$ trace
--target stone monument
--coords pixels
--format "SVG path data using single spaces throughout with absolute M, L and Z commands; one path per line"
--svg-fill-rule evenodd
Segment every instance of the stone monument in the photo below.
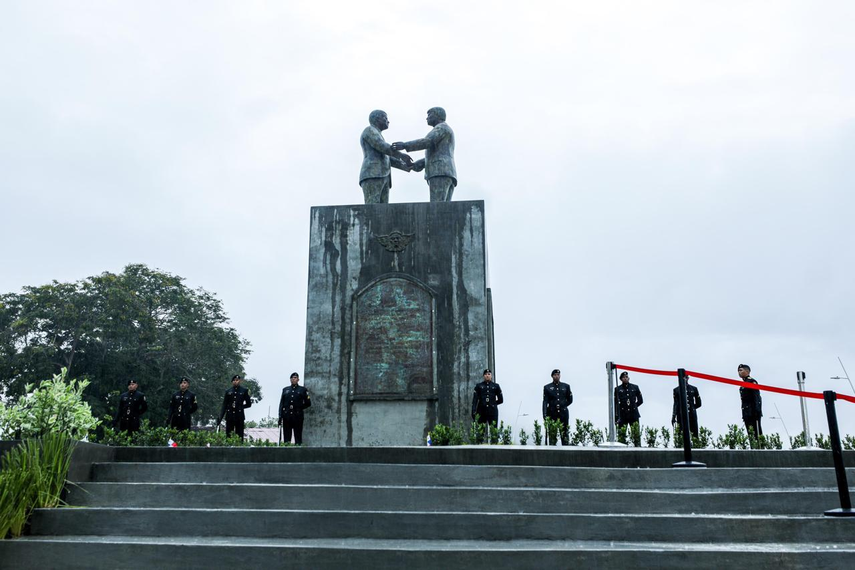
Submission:
M 483 201 L 377 204 L 313 207 L 311 211 L 306 343 L 304 377 L 313 402 L 312 413 L 307 414 L 304 441 L 311 446 L 424 445 L 427 433 L 437 422 L 469 424 L 472 393 L 484 367 L 494 369 L 492 313 L 488 280 Z

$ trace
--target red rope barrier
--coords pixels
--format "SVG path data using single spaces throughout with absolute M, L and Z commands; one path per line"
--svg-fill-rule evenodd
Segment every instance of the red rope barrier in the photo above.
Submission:
M 642 373 L 655 375 L 670 376 L 677 376 L 677 371 L 666 371 L 660 370 L 646 369 L 640 368 L 617 364 L 613 366 L 618 369 Z
M 703 379 L 761 391 L 766 391 L 788 395 L 818 399 L 824 399 L 823 393 L 815 392 L 804 392 L 796 390 L 767 385 L 750 383 L 687 370 L 686 374 L 691 377 Z M 677 376 L 677 371 L 668 371 L 648 369 L 616 364 L 613 366 L 618 369 L 647 374 L 666 376 Z M 838 393 L 837 398 L 851 403 L 855 403 L 855 397 Z

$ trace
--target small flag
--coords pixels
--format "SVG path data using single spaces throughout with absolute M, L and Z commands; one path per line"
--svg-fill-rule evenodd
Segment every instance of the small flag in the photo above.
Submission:
M 173 448 L 177 447 L 177 443 L 170 438 L 168 441 L 168 446 Z

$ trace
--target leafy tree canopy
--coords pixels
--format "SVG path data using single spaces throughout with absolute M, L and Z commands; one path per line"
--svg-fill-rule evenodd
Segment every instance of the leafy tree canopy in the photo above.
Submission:
M 125 391 L 130 378 L 136 379 L 149 404 L 147 416 L 153 425 L 165 425 L 170 395 L 178 388 L 178 378 L 188 377 L 199 404 L 195 419 L 201 421 L 218 417 L 224 391 L 231 386 L 230 377 L 243 372 L 250 345 L 231 327 L 220 300 L 205 290 L 188 288 L 179 277 L 134 263 L 117 275 L 108 272 L 72 283 L 58 283 L 24 288 L 22 292 L 0 295 L 0 392 L 7 398 L 22 395 L 27 384 L 36 384 L 67 367 L 69 377 L 88 379 L 90 383 L 84 394 L 96 417 L 115 413 L 119 394 Z M 255 401 L 262 399 L 257 381 L 248 379 L 244 383 Z

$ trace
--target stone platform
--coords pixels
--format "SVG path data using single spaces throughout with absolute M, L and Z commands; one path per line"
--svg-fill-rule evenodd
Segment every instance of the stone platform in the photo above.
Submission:
M 420 445 L 435 424 L 468 423 L 473 387 L 481 379 L 483 368 L 494 368 L 491 298 L 488 284 L 484 201 L 328 206 L 311 208 L 304 379 L 313 401 L 312 410 L 306 414 L 305 443 L 315 446 Z
M 552 568 L 556 567 L 723 568 L 749 564 L 757 568 L 849 568 L 855 558 L 855 520 L 823 517 L 823 510 L 839 506 L 829 451 L 696 451 L 696 458 L 712 467 L 705 469 L 674 469 L 667 466 L 681 458 L 674 450 L 505 447 L 465 447 L 453 448 L 126 448 L 89 453 L 94 462 L 67 497 L 73 508 L 36 511 L 30 537 L 0 542 L 0 566 L 7 568 L 256 568 L 271 565 L 290 568 Z M 845 460 L 852 466 L 855 454 L 847 451 Z

